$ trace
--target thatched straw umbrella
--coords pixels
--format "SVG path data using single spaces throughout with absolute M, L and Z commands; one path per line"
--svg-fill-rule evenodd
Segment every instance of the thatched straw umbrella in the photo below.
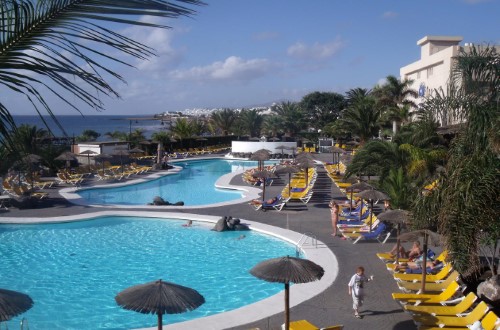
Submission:
M 309 260 L 286 256 L 262 261 L 251 269 L 250 273 L 254 276 L 269 282 L 284 283 L 285 289 L 285 329 L 289 330 L 290 321 L 289 292 L 289 283 L 306 283 L 318 280 L 320 280 L 324 274 L 324 268 Z
M 427 229 L 423 229 L 405 233 L 398 236 L 398 239 L 403 242 L 406 241 L 415 241 L 422 237 L 424 242 L 423 246 L 422 275 L 422 282 L 421 291 L 425 293 L 425 284 L 427 268 L 426 266 L 427 262 L 427 257 L 428 243 L 430 239 L 432 245 L 436 246 L 441 244 L 442 240 L 442 236 L 439 234 Z
M 5 289 L 0 289 L 0 322 L 7 321 L 16 316 L 25 312 L 31 308 L 34 303 L 30 296 L 23 293 L 18 292 Z
M 178 314 L 193 310 L 202 305 L 205 301 L 204 297 L 195 290 L 187 287 L 160 280 L 156 281 L 134 286 L 126 289 L 118 294 L 115 298 L 117 304 L 126 309 L 145 314 L 157 314 L 158 318 L 158 330 L 162 330 L 162 318 L 163 314 Z
M 364 199 L 366 199 L 370 201 L 370 233 L 371 231 L 372 224 L 373 210 L 373 205 L 375 200 L 389 200 L 389 197 L 385 194 L 384 193 L 374 189 L 368 189 L 370 190 L 365 190 L 359 193 L 358 192 L 358 196 Z
M 399 260 L 399 250 L 401 242 L 399 238 L 401 230 L 401 226 L 407 223 L 409 219 L 409 211 L 398 209 L 394 210 L 388 210 L 381 213 L 377 216 L 380 221 L 384 221 L 394 223 L 397 225 L 397 241 L 396 245 L 397 249 L 396 258 L 396 264 Z

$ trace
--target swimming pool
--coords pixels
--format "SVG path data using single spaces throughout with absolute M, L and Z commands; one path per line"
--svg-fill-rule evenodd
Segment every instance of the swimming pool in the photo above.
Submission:
M 261 260 L 295 253 L 294 246 L 276 238 L 251 231 L 245 232 L 246 238 L 241 240 L 235 239 L 243 232 L 225 232 L 221 233 L 210 231 L 214 224 L 209 224 L 186 228 L 180 225 L 185 221 L 130 217 L 109 216 L 94 220 L 57 224 L 31 225 L 0 225 L 0 255 L 2 259 L 0 266 L 0 287 L 27 293 L 36 301 L 34 307 L 23 315 L 7 323 L 14 329 L 22 317 L 26 317 L 32 329 L 128 329 L 155 325 L 156 317 L 123 310 L 116 305 L 114 297 L 118 292 L 130 286 L 155 280 L 159 278 L 196 289 L 205 297 L 206 303 L 192 312 L 164 316 L 164 324 L 173 323 L 223 312 L 263 299 L 280 291 L 283 287 L 256 279 L 247 272 Z
M 175 165 L 183 167 L 180 172 L 144 182 L 117 187 L 81 189 L 75 192 L 89 204 L 105 205 L 109 204 L 120 205 L 145 205 L 152 202 L 156 195 L 171 203 L 182 201 L 187 206 L 212 204 L 240 199 L 242 195 L 242 191 L 215 188 L 215 183 L 220 177 L 228 173 L 239 171 L 257 166 L 257 162 L 249 161 L 218 159 L 209 159 L 205 160 L 195 160 L 176 162 Z

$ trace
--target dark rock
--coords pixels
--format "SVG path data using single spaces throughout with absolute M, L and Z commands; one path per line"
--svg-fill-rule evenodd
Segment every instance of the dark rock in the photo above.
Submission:
M 216 224 L 214 228 L 212 230 L 220 232 L 225 231 L 226 231 L 229 229 L 227 225 L 227 219 L 228 218 L 224 217 L 220 219 L 219 219 Z
M 250 227 L 249 229 L 248 225 L 243 224 L 239 223 L 240 224 L 235 224 L 234 226 L 234 230 L 239 231 L 243 231 L 250 230 Z

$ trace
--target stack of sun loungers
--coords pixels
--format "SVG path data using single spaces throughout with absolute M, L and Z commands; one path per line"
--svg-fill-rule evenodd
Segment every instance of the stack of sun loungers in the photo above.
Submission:
M 387 264 L 388 269 L 396 281 L 401 292 L 391 294 L 394 300 L 400 302 L 406 312 L 410 313 L 419 330 L 460 329 L 478 329 L 491 330 L 500 328 L 500 319 L 490 308 L 487 303 L 478 298 L 474 292 L 464 293 L 467 288 L 461 281 L 459 273 L 453 269 L 452 265 L 446 261 L 448 252 L 444 251 L 434 259 L 442 266 L 426 270 L 430 273 L 425 277 L 425 291 L 422 293 L 422 274 L 397 271 L 394 263 L 395 257 L 387 253 L 378 253 L 378 257 Z M 400 267 L 404 270 L 404 263 L 409 261 L 403 258 L 398 260 Z M 428 257 L 433 257 L 428 250 Z
M 307 175 L 303 172 L 294 173 L 291 179 L 289 184 L 284 187 L 281 194 L 284 198 L 288 198 L 290 200 L 294 200 L 299 201 L 305 204 L 309 202 L 313 194 L 313 187 L 316 181 L 317 177 L 317 172 L 315 168 L 309 168 L 307 174 Z

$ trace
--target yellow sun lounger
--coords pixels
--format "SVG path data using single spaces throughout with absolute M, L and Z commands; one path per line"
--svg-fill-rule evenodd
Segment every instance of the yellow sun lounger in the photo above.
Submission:
M 300 320 L 291 322 L 290 321 L 290 325 L 289 329 L 292 330 L 341 330 L 343 329 L 343 325 L 338 325 L 321 328 L 318 327 L 306 320 Z M 284 329 L 284 323 L 281 328 Z
M 445 290 L 453 281 L 459 281 L 460 274 L 456 271 L 452 271 L 449 275 L 445 280 L 438 282 L 434 282 L 426 283 L 425 288 L 427 292 L 437 292 Z M 398 281 L 397 284 L 401 291 L 419 291 L 422 285 L 421 282 Z
M 496 314 L 492 311 L 489 311 L 481 321 L 480 323 L 482 327 L 482 329 L 487 330 L 492 330 L 499 329 L 500 324 L 500 320 Z M 422 326 L 418 329 L 423 330 L 453 330 L 464 329 L 468 329 L 470 328 L 466 326 L 458 327 L 450 327 L 446 326 L 442 327 L 426 326 Z
M 467 296 L 463 297 L 463 299 L 457 304 L 449 306 L 439 306 L 427 304 L 422 304 L 417 306 L 405 304 L 404 308 L 405 310 L 416 314 L 439 315 L 446 315 L 450 316 L 454 315 L 457 316 L 467 311 L 478 298 L 472 291 Z
M 452 267 L 450 263 L 446 263 L 440 271 L 434 275 L 429 273 L 426 277 L 426 282 L 438 282 L 444 280 L 452 270 Z M 393 274 L 395 280 L 398 281 L 406 281 L 421 282 L 422 280 L 422 274 L 410 274 L 400 273 L 397 273 Z
M 443 291 L 440 293 L 419 293 L 421 294 L 413 293 L 393 293 L 392 296 L 394 300 L 397 300 L 403 304 L 412 303 L 416 305 L 416 306 L 422 303 L 428 304 L 431 303 L 440 303 L 444 301 L 448 300 L 456 293 L 460 286 L 455 280 Z
M 428 315 L 418 316 L 414 316 L 414 320 L 418 325 L 435 326 L 442 328 L 446 326 L 449 327 L 458 327 L 471 326 L 474 322 L 479 321 L 485 316 L 489 309 L 488 305 L 485 302 L 481 301 L 472 311 L 464 316 L 460 317 L 456 316 L 444 316 L 436 315 L 438 316 Z

